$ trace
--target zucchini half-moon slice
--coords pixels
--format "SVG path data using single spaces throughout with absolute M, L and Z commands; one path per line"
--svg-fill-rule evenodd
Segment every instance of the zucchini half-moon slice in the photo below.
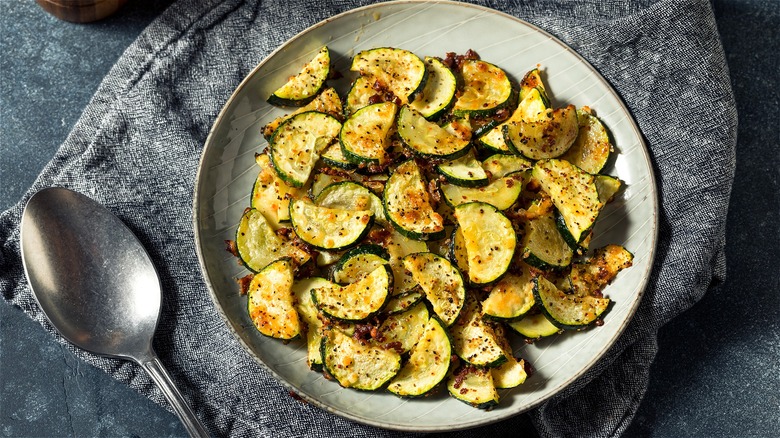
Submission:
M 236 247 L 240 260 L 251 272 L 258 272 L 274 261 L 286 257 L 291 257 L 300 265 L 309 260 L 310 256 L 307 252 L 289 243 L 277 235 L 260 210 L 250 208 L 245 211 L 240 220 L 236 233 Z
M 379 389 L 397 374 L 401 367 L 401 355 L 392 349 L 386 349 L 373 342 L 363 342 L 334 326 L 325 331 L 321 346 L 324 367 L 325 371 L 336 379 L 341 386 L 361 390 L 371 391 Z
M 559 289 L 552 283 L 543 277 L 538 277 L 534 280 L 537 284 L 534 290 L 535 299 L 539 302 L 542 311 L 555 326 L 565 329 L 578 329 L 589 325 L 597 320 L 607 309 L 610 303 L 609 298 L 577 294 L 567 294 Z
M 326 286 L 312 289 L 311 293 L 315 304 L 322 312 L 334 318 L 344 321 L 360 322 L 367 319 L 378 313 L 388 299 L 392 286 L 392 272 L 387 265 L 382 265 L 357 282 L 344 286 L 333 283 Z
M 452 348 L 448 334 L 442 323 L 435 317 L 431 317 L 428 321 L 420 338 L 412 349 L 409 359 L 394 378 L 389 382 L 388 391 L 403 397 L 415 397 L 427 395 L 432 391 L 446 378 L 451 362 Z
M 464 61 L 461 65 L 461 74 L 463 85 L 461 93 L 454 104 L 452 111 L 455 116 L 488 116 L 500 109 L 513 104 L 514 98 L 514 92 L 506 72 L 495 65 L 485 61 L 472 59 Z
M 428 73 L 428 77 L 424 89 L 409 105 L 423 115 L 426 119 L 430 120 L 435 119 L 444 114 L 454 101 L 457 87 L 457 82 L 455 77 L 451 70 L 438 59 L 431 57 L 427 57 L 424 59 Z
M 304 242 L 321 249 L 330 250 L 345 249 L 358 243 L 368 232 L 373 222 L 374 216 L 372 210 L 351 210 L 323 207 L 314 204 L 305 198 L 290 201 L 290 214 L 293 230 Z
M 413 278 L 419 284 L 436 315 L 448 326 L 452 325 L 458 317 L 465 302 L 466 294 L 464 283 L 460 271 L 456 268 L 446 259 L 436 254 L 428 252 L 409 254 L 403 258 L 403 264 L 406 269 L 411 272 Z
M 418 92 L 422 92 L 427 81 L 428 73 L 424 61 L 413 53 L 403 49 L 387 47 L 380 47 L 359 52 L 353 58 L 350 70 L 358 72 L 363 76 L 367 76 L 376 81 L 389 90 L 405 104 L 413 100 Z
M 421 172 L 414 160 L 408 160 L 397 167 L 390 176 L 386 183 L 383 195 L 386 216 L 394 226 L 398 232 L 412 239 L 419 240 L 437 240 L 445 234 L 442 216 L 433 209 L 428 191 Z
M 464 240 L 468 264 L 468 276 L 471 284 L 482 285 L 491 283 L 497 280 L 506 273 L 512 261 L 517 243 L 517 236 L 510 220 L 493 206 L 489 204 L 480 202 L 470 202 L 456 207 L 454 213 Z
M 330 73 L 330 55 L 327 46 L 323 46 L 318 52 L 312 60 L 305 64 L 301 70 L 294 76 L 289 78 L 287 82 L 279 88 L 268 98 L 268 102 L 273 105 L 284 106 L 304 106 L 315 98 L 323 87 Z
M 470 141 L 449 132 L 444 128 L 433 122 L 428 121 L 417 111 L 409 106 L 403 106 L 399 112 L 397 120 L 398 134 L 406 145 L 417 155 L 424 158 L 454 159 L 464 155 L 469 151 Z
M 280 339 L 294 339 L 300 334 L 301 326 L 298 313 L 295 307 L 292 288 L 293 284 L 293 265 L 289 258 L 283 258 L 270 264 L 254 276 L 249 286 L 247 294 L 247 307 L 250 318 L 258 331 L 267 336 Z
M 281 178 L 293 187 L 303 187 L 309 179 L 311 173 L 322 152 L 338 137 L 341 127 L 341 123 L 331 115 L 314 111 L 310 111 L 295 115 L 284 122 L 275 132 L 270 142 L 270 155 L 275 169 Z

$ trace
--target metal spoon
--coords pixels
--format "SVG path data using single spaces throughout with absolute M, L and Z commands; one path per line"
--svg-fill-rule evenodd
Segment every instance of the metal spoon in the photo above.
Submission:
M 158 322 L 161 305 L 161 288 L 159 278 L 147 252 L 130 229 L 107 209 L 88 197 L 64 188 L 46 188 L 34 194 L 27 203 L 21 219 L 20 245 L 24 268 L 35 298 L 51 324 L 67 339 L 78 347 L 96 354 L 134 360 L 148 373 L 160 388 L 190 435 L 194 437 L 207 437 L 208 433 L 185 401 L 152 348 L 152 338 Z

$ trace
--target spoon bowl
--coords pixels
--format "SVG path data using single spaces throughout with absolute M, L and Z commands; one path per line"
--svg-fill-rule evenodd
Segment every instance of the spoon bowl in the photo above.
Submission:
M 62 336 L 78 347 L 96 354 L 135 361 L 145 369 L 159 386 L 191 436 L 209 436 L 183 398 L 154 351 L 151 343 L 160 316 L 162 293 L 158 273 L 142 244 L 127 226 L 107 209 L 87 196 L 64 188 L 53 187 L 40 190 L 30 198 L 22 215 L 20 230 L 20 244 L 23 265 L 34 296 L 46 317 Z

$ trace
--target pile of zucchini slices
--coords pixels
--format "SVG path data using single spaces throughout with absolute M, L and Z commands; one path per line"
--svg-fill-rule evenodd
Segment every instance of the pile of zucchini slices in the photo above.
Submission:
M 268 98 L 270 104 L 297 108 L 263 127 L 268 146 L 255 157 L 260 170 L 251 193 L 251 208 L 247 208 L 228 247 L 252 273 L 238 281 L 254 325 L 264 335 L 285 340 L 302 338 L 308 347 L 308 365 L 344 387 L 366 390 L 385 390 L 403 397 L 427 396 L 444 387 L 451 396 L 484 410 L 499 404 L 499 390 L 523 384 L 531 368 L 511 346 L 517 335 L 528 342 L 601 323 L 611 301 L 601 293 L 619 271 L 631 265 L 633 255 L 617 244 L 589 250 L 594 222 L 622 185 L 619 179 L 600 173 L 613 150 L 607 130 L 589 108 L 552 107 L 538 68 L 530 70 L 517 85 L 500 67 L 480 59 L 476 53 L 421 58 L 405 49 L 382 47 L 359 52 L 352 58 L 351 73 L 355 78 L 343 97 L 327 84 L 333 75 L 328 47 L 323 47 L 315 57 Z

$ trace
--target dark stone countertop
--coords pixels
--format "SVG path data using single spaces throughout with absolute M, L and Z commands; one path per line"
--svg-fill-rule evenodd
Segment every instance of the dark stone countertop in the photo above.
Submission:
M 627 436 L 686 437 L 777 436 L 780 424 L 780 273 L 775 265 L 780 249 L 780 139 L 777 126 L 780 109 L 780 3 L 770 0 L 712 0 L 728 61 L 739 114 L 737 166 L 727 226 L 728 277 L 725 284 L 713 286 L 699 303 L 661 329 L 659 336 L 660 351 L 652 368 L 649 389 Z M 2 211 L 18 201 L 67 135 L 104 76 L 124 50 L 153 18 L 172 1 L 137 0 L 129 2 L 118 14 L 100 22 L 86 25 L 68 24 L 45 13 L 32 1 L 4 1 L 0 18 L 0 207 Z M 0 436 L 182 436 L 186 435 L 175 416 L 102 372 L 78 360 L 17 308 L 0 304 Z

